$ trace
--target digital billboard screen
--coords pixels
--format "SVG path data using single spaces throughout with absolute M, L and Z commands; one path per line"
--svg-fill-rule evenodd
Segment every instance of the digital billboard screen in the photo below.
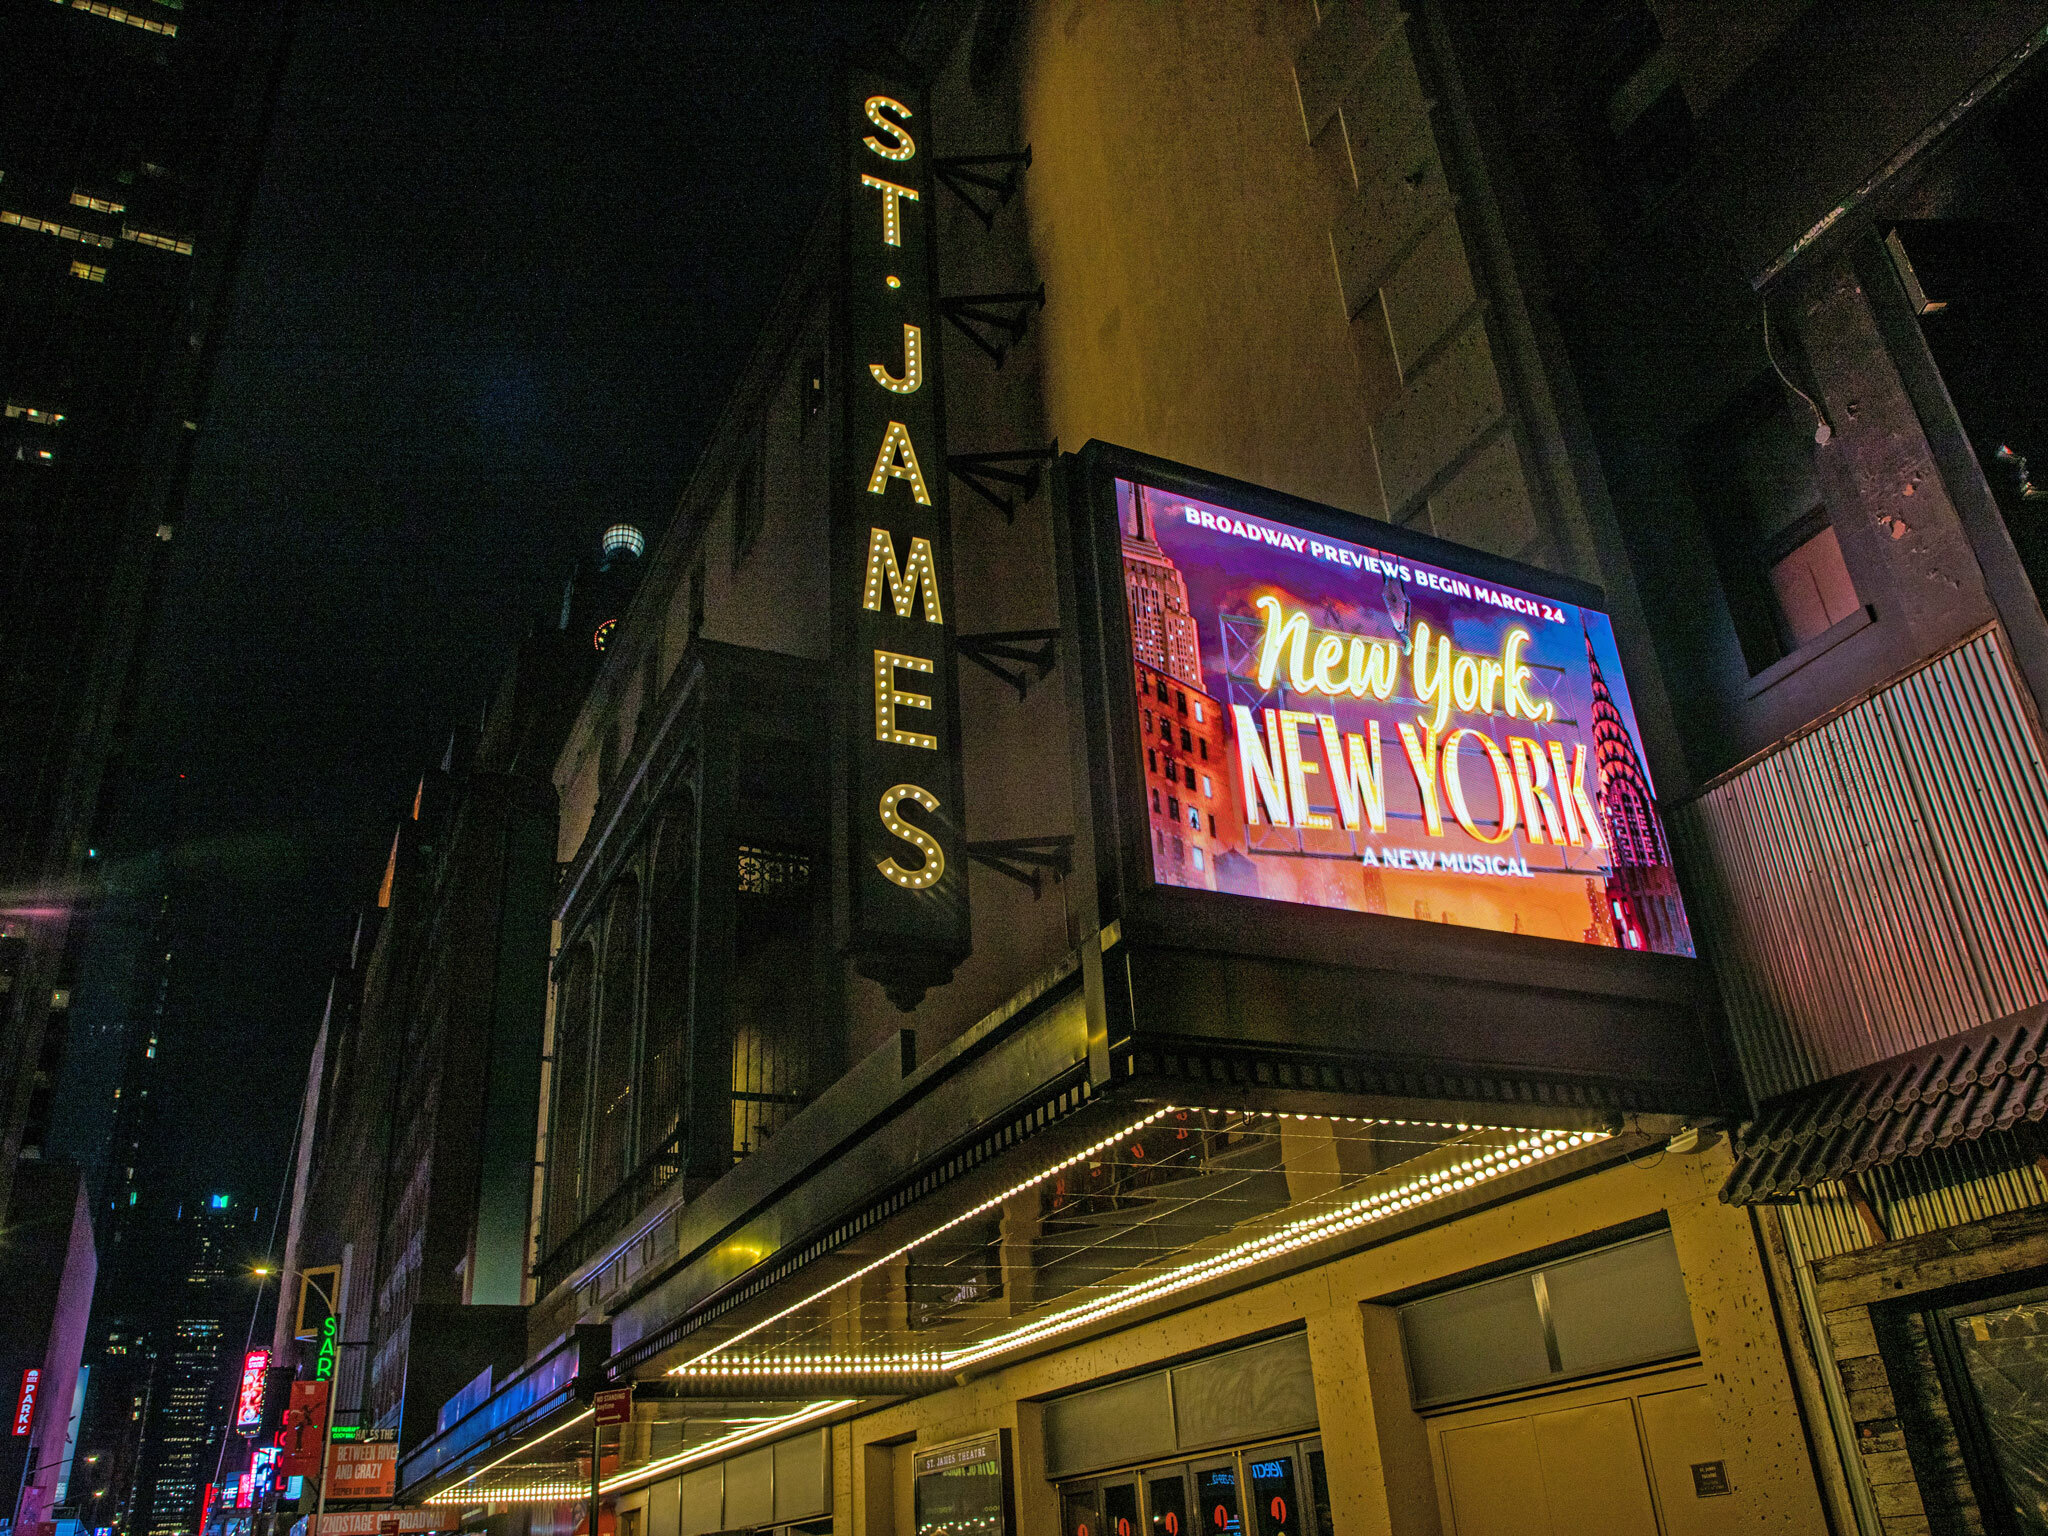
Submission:
M 1332 536 L 1329 517 L 1312 527 L 1120 477 L 1114 480 L 1139 738 L 1152 876 L 1157 884 L 1668 954 L 1694 953 L 1611 625 L 1601 611 L 1474 574 L 1501 564 L 1427 541 L 1437 564 L 1374 545 L 1371 522 L 1355 518 L 1356 537 Z

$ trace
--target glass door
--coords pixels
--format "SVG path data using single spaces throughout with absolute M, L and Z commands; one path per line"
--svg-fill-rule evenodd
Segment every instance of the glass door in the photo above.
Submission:
M 1103 1536 L 1103 1525 L 1096 1491 L 1092 1484 L 1064 1485 L 1061 1490 L 1062 1517 L 1065 1536 Z
M 1100 1487 L 1100 1501 L 1104 1536 L 1144 1536 L 1140 1519 L 1137 1483 L 1135 1479 L 1105 1480 Z
M 1247 1453 L 1244 1458 L 1252 1524 L 1257 1536 L 1303 1536 L 1305 1527 L 1298 1494 L 1295 1458 L 1292 1447 Z
M 1207 1536 L 1242 1536 L 1241 1503 L 1235 1456 L 1196 1464 L 1194 1470 L 1196 1504 L 1202 1532 Z
M 1144 1478 L 1148 1536 L 1190 1536 L 1186 1470 L 1182 1465 L 1150 1471 Z
M 2048 1290 L 2036 1290 L 1941 1309 L 1933 1314 L 1929 1331 L 1970 1477 L 1976 1491 L 1986 1530 L 1994 1536 L 2048 1536 Z

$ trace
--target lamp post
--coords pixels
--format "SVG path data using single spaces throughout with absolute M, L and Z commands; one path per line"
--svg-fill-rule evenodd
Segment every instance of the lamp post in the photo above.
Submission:
M 318 1466 L 318 1487 L 314 1520 L 309 1536 L 322 1536 L 327 1490 L 327 1477 L 332 1451 L 332 1431 L 335 1408 L 332 1386 L 322 1424 L 322 1440 Z M 299 1278 L 320 1296 L 330 1317 L 339 1318 L 339 1310 L 332 1296 L 320 1283 L 302 1271 L 298 1271 Z M 268 1266 L 256 1266 L 253 1271 L 259 1278 L 267 1278 L 272 1272 Z M 284 1275 L 291 1272 L 279 1271 L 281 1286 Z

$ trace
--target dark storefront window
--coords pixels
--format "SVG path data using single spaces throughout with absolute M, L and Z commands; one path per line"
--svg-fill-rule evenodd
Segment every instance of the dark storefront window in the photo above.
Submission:
M 1931 1316 L 1929 1333 L 1985 1528 L 1993 1536 L 2048 1536 L 2048 1288 L 1945 1308 Z

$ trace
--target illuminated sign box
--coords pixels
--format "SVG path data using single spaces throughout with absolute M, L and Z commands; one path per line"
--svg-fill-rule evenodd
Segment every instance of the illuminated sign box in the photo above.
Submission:
M 234 1428 L 243 1435 L 254 1435 L 259 1431 L 263 1418 L 265 1387 L 265 1374 L 269 1366 L 270 1352 L 264 1348 L 246 1353 L 239 1383 L 234 1413 Z
M 1120 477 L 1114 480 L 1140 733 L 1130 750 L 1144 761 L 1153 879 L 1162 884 L 1688 956 L 1692 946 L 1609 621 L 1599 610 L 1369 543 L 1369 523 L 1348 538 Z
M 1365 518 L 1096 443 L 1060 466 L 1087 741 L 1081 770 L 1101 924 L 1118 923 L 1134 989 L 1133 1033 L 1244 1037 L 1462 1066 L 1515 1065 L 1530 1081 L 1615 1077 L 1664 1084 L 1648 1093 L 1591 1092 L 1590 1100 L 1704 1108 L 1721 1098 L 1718 1042 L 1706 1021 L 1690 933 L 1613 629 L 1596 588 Z M 1251 956 L 1371 973 L 1276 971 Z

